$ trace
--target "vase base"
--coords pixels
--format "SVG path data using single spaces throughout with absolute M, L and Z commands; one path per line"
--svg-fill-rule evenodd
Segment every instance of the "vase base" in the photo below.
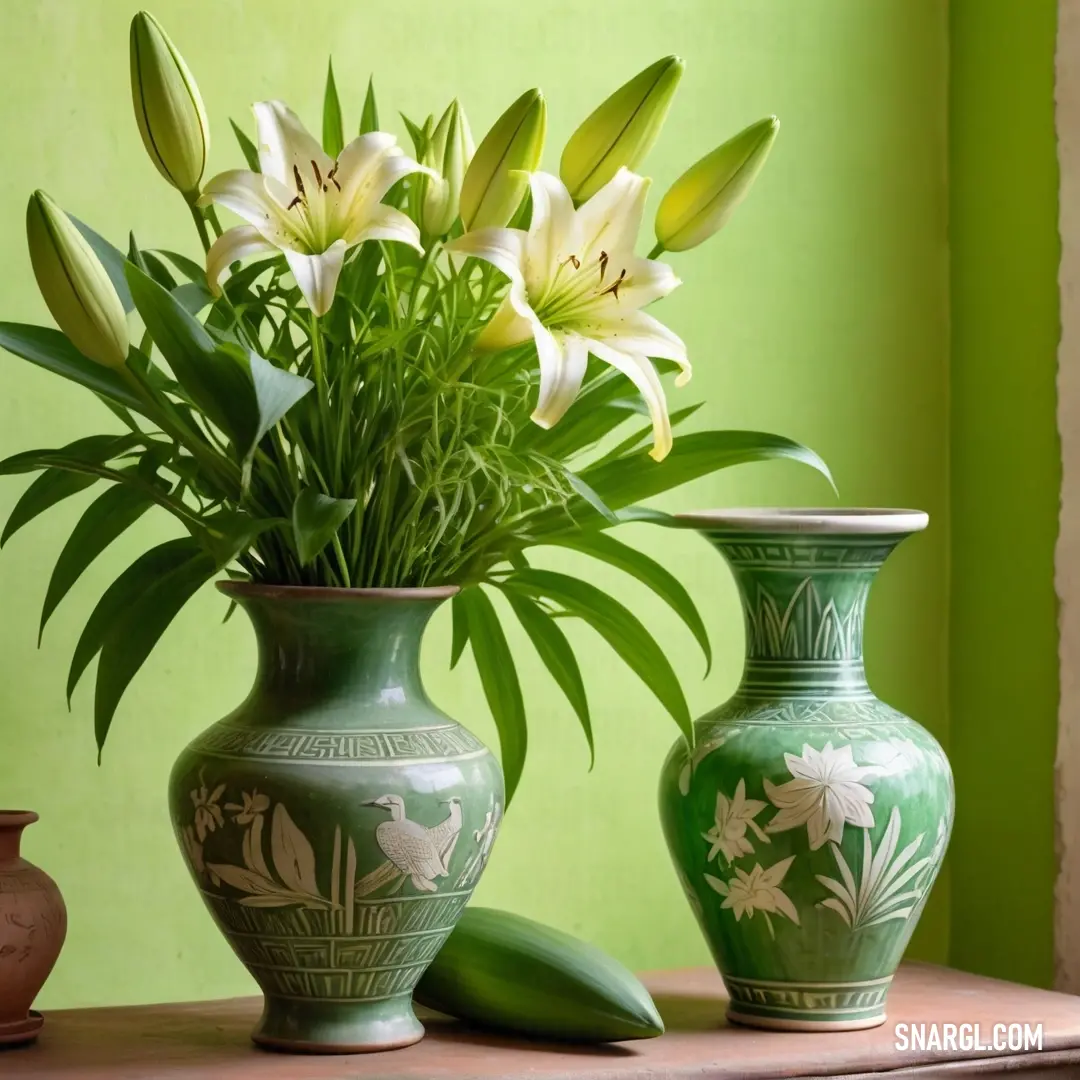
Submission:
M 345 1054 L 375 1052 L 403 1048 L 419 1041 L 424 1036 L 424 1028 L 414 1014 L 410 995 L 376 1001 L 330 1001 L 314 999 L 301 1000 L 266 996 L 263 1013 L 251 1037 L 256 1044 L 270 1050 L 307 1054 Z
M 788 1018 L 760 1015 L 729 1009 L 726 1015 L 730 1022 L 743 1026 L 769 1030 L 800 1032 L 840 1032 L 861 1030 L 880 1026 L 885 1023 L 886 1013 L 852 1019 L 825 1019 L 819 1020 Z
M 27 1044 L 35 1040 L 45 1021 L 41 1013 L 32 1010 L 25 1019 L 9 1023 L 0 1024 L 0 1046 L 11 1047 Z

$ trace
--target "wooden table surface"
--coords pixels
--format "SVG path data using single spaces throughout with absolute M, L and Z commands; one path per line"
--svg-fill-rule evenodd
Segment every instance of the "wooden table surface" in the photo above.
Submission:
M 718 974 L 706 968 L 646 975 L 668 1031 L 658 1039 L 593 1048 L 530 1043 L 480 1034 L 434 1014 L 422 1014 L 429 1035 L 407 1050 L 341 1057 L 299 1057 L 259 1051 L 248 1042 L 248 1032 L 259 1014 L 259 999 L 59 1011 L 49 1013 L 37 1045 L 0 1052 L 0 1076 L 5 1080 L 318 1080 L 689 1080 L 752 1080 L 807 1077 L 941 1078 L 1007 1076 L 1028 1080 L 1056 1077 L 1080 1078 L 1080 998 L 1024 987 L 922 964 L 906 964 L 898 974 L 888 1000 L 889 1019 L 881 1028 L 842 1034 L 766 1033 L 724 1024 L 726 998 Z M 1023 1054 L 895 1049 L 896 1023 L 980 1024 L 982 1041 L 990 1041 L 995 1023 L 1043 1024 L 1043 1051 Z

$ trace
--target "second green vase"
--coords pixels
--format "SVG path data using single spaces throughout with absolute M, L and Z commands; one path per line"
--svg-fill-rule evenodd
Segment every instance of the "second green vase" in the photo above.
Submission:
M 871 582 L 888 555 L 906 536 L 927 526 L 927 515 L 913 511 L 735 510 L 683 516 L 683 525 L 698 529 L 719 549 L 734 573 L 744 609 L 747 641 L 743 679 L 733 698 L 696 722 L 696 749 L 677 742 L 663 769 L 660 798 L 664 832 L 682 884 L 730 992 L 729 1018 L 748 1025 L 789 1030 L 850 1030 L 884 1023 L 887 990 L 943 860 L 954 816 L 951 770 L 941 747 L 921 725 L 876 698 L 866 681 L 862 653 L 864 612 Z

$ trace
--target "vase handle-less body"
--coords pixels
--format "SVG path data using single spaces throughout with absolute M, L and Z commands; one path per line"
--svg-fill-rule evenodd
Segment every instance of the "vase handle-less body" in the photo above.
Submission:
M 682 523 L 700 530 L 722 553 L 735 575 L 745 615 L 748 651 L 742 680 L 733 698 L 697 721 L 695 749 L 678 742 L 668 757 L 661 780 L 661 811 L 666 838 L 682 884 L 730 992 L 729 1019 L 756 1026 L 792 1030 L 846 1030 L 883 1024 L 888 987 L 944 858 L 953 819 L 953 785 L 948 761 L 935 739 L 916 722 L 876 698 L 866 681 L 862 651 L 863 619 L 871 581 L 896 544 L 928 523 L 926 515 L 915 511 L 746 511 L 687 514 Z
M 220 587 L 243 607 L 254 624 L 259 648 L 259 672 L 252 692 L 238 709 L 195 739 L 178 760 L 169 785 L 173 824 L 193 877 L 218 927 L 264 991 L 265 1011 L 252 1036 L 260 1044 L 296 1052 L 354 1052 L 406 1046 L 423 1036 L 411 1004 L 412 989 L 456 923 L 486 863 L 501 820 L 504 787 L 498 763 L 478 739 L 430 703 L 419 678 L 421 636 L 433 611 L 455 589 L 365 590 L 277 587 L 230 583 Z

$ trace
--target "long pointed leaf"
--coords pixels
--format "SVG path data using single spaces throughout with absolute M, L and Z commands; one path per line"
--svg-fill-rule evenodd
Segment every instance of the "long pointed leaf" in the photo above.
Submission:
M 230 118 L 230 124 L 248 167 L 252 171 L 257 173 L 261 172 L 261 165 L 258 152 L 254 143 L 240 127 Z
M 28 361 L 137 411 L 141 411 L 141 400 L 119 374 L 84 356 L 64 334 L 51 328 L 23 324 L 0 322 L 0 347 Z
M 184 561 L 167 573 L 154 579 L 110 627 L 102 643 L 95 690 L 95 733 L 100 754 L 118 704 L 125 690 L 175 616 L 200 587 L 214 575 L 217 569 L 216 562 L 196 546 Z
M 379 116 L 373 81 L 370 77 L 362 110 L 359 131 L 361 135 L 379 130 Z
M 529 594 L 548 598 L 593 627 L 650 689 L 676 722 L 689 743 L 693 743 L 693 728 L 687 704 L 677 678 L 663 651 L 637 617 L 624 606 L 593 585 L 567 575 L 545 570 L 531 569 L 516 572 L 506 581 Z
M 153 504 L 151 499 L 140 489 L 117 483 L 108 489 L 89 506 L 72 532 L 57 561 L 48 585 L 39 626 L 39 641 L 50 616 L 82 574 L 100 554 Z
M 323 148 L 329 157 L 337 159 L 344 146 L 344 134 L 341 107 L 331 59 L 329 63 L 324 97 L 322 135 Z
M 21 528 L 38 516 L 61 501 L 83 490 L 97 481 L 97 477 L 46 468 L 30 485 L 15 504 L 0 536 L 0 548 Z
M 589 749 L 591 770 L 595 760 L 594 740 L 585 688 L 577 661 L 568 640 L 555 621 L 532 598 L 508 588 L 504 590 L 506 597 L 540 657 L 573 708 L 583 729 Z
M 254 395 L 251 389 L 250 374 L 232 354 L 228 354 L 233 362 L 223 362 L 222 352 L 202 324 L 187 312 L 176 297 L 133 264 L 128 262 L 126 270 L 135 304 L 154 342 L 171 369 L 177 381 L 191 399 L 236 445 L 245 449 L 249 446 L 256 424 Z
M 129 606 L 157 580 L 189 561 L 195 553 L 201 550 L 191 537 L 183 537 L 166 542 L 151 549 L 142 555 L 118 577 L 102 596 L 92 612 L 76 646 L 70 668 L 66 690 L 69 703 L 76 686 L 86 668 L 100 650 L 109 631 Z
M 493 604 L 478 585 L 464 590 L 459 596 L 467 614 L 471 646 L 486 698 L 498 730 L 506 791 L 506 804 L 509 805 L 521 777 L 527 748 L 527 734 L 524 704 L 513 658 Z
M 453 598 L 451 602 L 452 622 L 452 635 L 450 665 L 451 671 L 455 668 L 468 642 L 469 636 L 467 612 L 459 592 Z
M 194 284 L 205 286 L 207 282 L 204 266 L 186 256 L 166 249 L 158 249 L 158 253 L 166 258 Z
M 577 532 L 553 539 L 552 544 L 576 550 L 601 560 L 631 575 L 643 583 L 667 603 L 684 622 L 701 647 L 707 662 L 706 675 L 711 668 L 712 654 L 706 628 L 693 600 L 683 585 L 657 561 L 605 533 L 593 532 Z
M 810 449 L 784 437 L 758 432 L 721 430 L 691 433 L 679 437 L 667 457 L 660 463 L 652 461 L 645 451 L 635 452 L 623 458 L 583 470 L 581 476 L 612 510 L 655 496 L 697 478 L 736 464 L 784 458 L 810 465 L 832 483 L 831 475 L 824 461 Z
M 0 461 L 0 475 L 11 475 L 48 468 L 65 469 L 81 464 L 97 466 L 126 453 L 143 442 L 142 438 L 133 434 L 123 435 L 98 435 L 85 437 L 59 448 L 48 448 L 21 452 Z

